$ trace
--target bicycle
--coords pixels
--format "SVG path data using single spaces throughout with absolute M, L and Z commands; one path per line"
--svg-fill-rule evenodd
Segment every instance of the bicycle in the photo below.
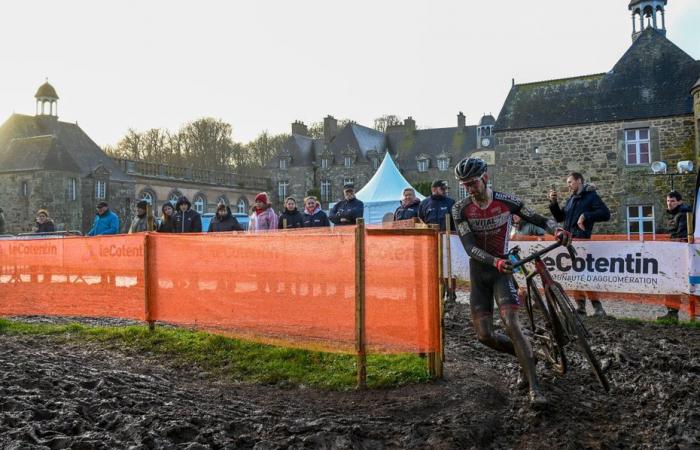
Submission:
M 517 245 L 509 251 L 508 255 L 513 263 L 514 269 L 518 268 L 522 271 L 526 281 L 526 287 L 525 304 L 534 340 L 543 350 L 547 361 L 561 374 L 567 373 L 568 365 L 565 348 L 570 342 L 576 342 L 592 368 L 594 374 L 605 391 L 609 391 L 610 386 L 598 360 L 591 349 L 588 340 L 591 336 L 575 309 L 571 301 L 560 284 L 554 280 L 540 257 L 562 245 L 557 242 L 524 258 L 520 258 L 520 249 Z M 535 280 L 535 276 L 539 276 L 545 293 L 543 300 Z M 572 259 L 576 257 L 576 251 L 570 244 L 567 249 Z M 531 262 L 535 263 L 534 271 L 529 271 L 525 265 Z

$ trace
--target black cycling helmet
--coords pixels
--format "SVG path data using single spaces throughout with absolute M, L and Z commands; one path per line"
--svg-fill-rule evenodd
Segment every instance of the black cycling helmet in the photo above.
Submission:
M 482 176 L 487 170 L 487 166 L 486 162 L 478 158 L 467 157 L 461 160 L 455 167 L 455 176 L 458 180 L 463 181 Z

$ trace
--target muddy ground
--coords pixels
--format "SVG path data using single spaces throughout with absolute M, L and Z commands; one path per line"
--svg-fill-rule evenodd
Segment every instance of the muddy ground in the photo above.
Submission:
M 9 449 L 181 448 L 186 449 L 223 448 L 273 449 L 278 448 L 547 448 L 700 448 L 700 329 L 628 323 L 612 319 L 586 319 L 614 390 L 608 395 L 601 390 L 581 358 L 572 357 L 574 367 L 563 377 L 555 377 L 542 364 L 538 367 L 551 408 L 535 414 L 527 405 L 524 392 L 515 388 L 516 367 L 514 359 L 481 346 L 474 338 L 466 306 L 459 303 L 448 310 L 445 379 L 433 383 L 375 391 L 326 392 L 313 389 L 239 385 L 213 380 L 196 369 L 177 369 L 156 358 L 88 345 L 67 344 L 42 337 L 0 336 L 0 448 Z

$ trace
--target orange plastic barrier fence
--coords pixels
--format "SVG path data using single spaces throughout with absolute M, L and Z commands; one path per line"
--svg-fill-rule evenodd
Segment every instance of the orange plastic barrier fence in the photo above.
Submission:
M 154 233 L 103 237 L 0 241 L 0 315 L 58 315 L 115 317 L 166 322 L 291 346 L 353 352 L 355 347 L 355 227 L 258 233 L 173 235 Z M 366 238 L 366 340 L 369 351 L 392 352 L 433 352 L 438 350 L 440 317 L 437 281 L 437 233 L 410 234 L 403 230 L 379 230 L 381 235 L 368 230 Z

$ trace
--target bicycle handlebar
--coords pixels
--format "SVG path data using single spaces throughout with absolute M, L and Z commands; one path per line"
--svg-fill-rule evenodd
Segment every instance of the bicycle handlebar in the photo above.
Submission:
M 539 258 L 562 245 L 558 241 L 553 244 L 548 246 L 543 249 L 532 254 L 525 258 L 520 259 L 513 263 L 513 268 L 516 268 L 532 261 Z M 572 260 L 578 255 L 573 245 L 569 244 L 570 245 L 566 246 L 568 252 L 572 259 Z

